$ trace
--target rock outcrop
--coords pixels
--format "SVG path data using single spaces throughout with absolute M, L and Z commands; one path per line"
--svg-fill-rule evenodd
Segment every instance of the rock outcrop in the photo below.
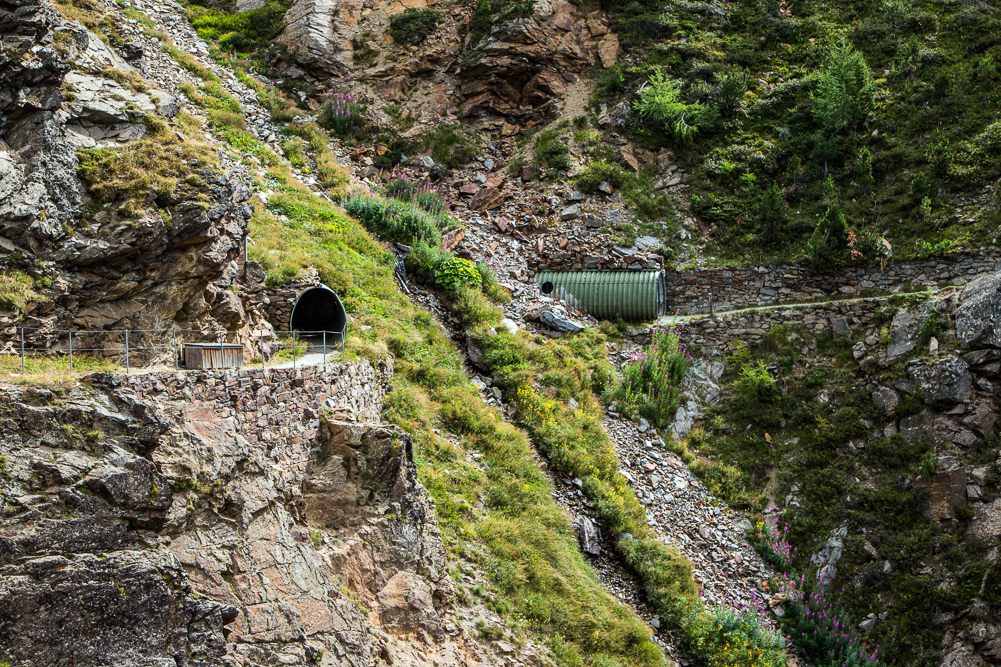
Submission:
M 423 652 L 392 637 L 417 632 L 442 664 L 459 664 L 463 638 L 441 613 L 454 594 L 432 505 L 417 479 L 409 436 L 394 428 L 371 423 L 328 420 L 320 411 L 346 411 L 358 390 L 373 389 L 374 374 L 365 364 L 321 372 L 228 372 L 148 375 L 123 381 L 119 376 L 93 376 L 91 385 L 62 392 L 4 387 L 0 397 L 3 513 L 0 522 L 0 658 L 19 665 L 306 664 L 366 666 L 381 656 L 391 664 L 424 665 Z M 331 393 L 324 406 L 296 387 L 326 385 Z M 374 410 L 352 413 L 363 420 Z
M 994 348 L 1001 348 L 1001 272 L 982 277 L 968 284 L 961 297 L 961 304 L 957 312 L 956 326 L 958 339 L 963 346 L 971 349 Z
M 0 271 L 18 271 L 33 281 L 33 297 L 25 304 L 0 301 L 0 330 L 13 337 L 14 326 L 24 326 L 27 347 L 49 349 L 65 345 L 65 330 L 156 329 L 240 330 L 256 319 L 236 296 L 238 283 L 259 281 L 260 273 L 247 273 L 244 258 L 247 223 L 252 213 L 245 174 L 212 164 L 191 168 L 191 175 L 171 191 L 155 190 L 139 212 L 89 190 L 78 174 L 80 149 L 119 149 L 147 136 L 151 126 L 181 148 L 187 138 L 163 123 L 179 111 L 177 99 L 141 78 L 141 46 L 122 44 L 124 56 L 83 27 L 67 20 L 35 0 L 15 0 L 0 8 L 0 26 L 4 47 L 0 56 Z M 147 158 L 140 168 L 160 172 Z M 90 347 L 108 347 L 106 335 L 96 342 Z

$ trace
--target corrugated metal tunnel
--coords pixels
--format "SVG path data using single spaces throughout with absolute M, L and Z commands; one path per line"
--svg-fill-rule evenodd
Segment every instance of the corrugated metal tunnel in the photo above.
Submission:
M 326 286 L 321 285 L 309 287 L 300 293 L 292 309 L 289 322 L 289 329 L 305 332 L 328 332 L 339 336 L 344 331 L 347 320 L 347 314 L 338 296 Z
M 666 309 L 666 298 L 665 279 L 663 271 L 576 271 L 560 272 L 546 271 L 536 274 L 536 280 L 543 294 L 551 294 L 561 289 L 575 298 L 582 309 L 597 319 L 610 320 L 621 318 L 625 320 L 651 320 L 664 316 Z

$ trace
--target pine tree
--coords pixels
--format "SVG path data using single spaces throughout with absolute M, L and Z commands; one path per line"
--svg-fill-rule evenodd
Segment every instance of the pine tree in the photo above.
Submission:
M 839 133 L 846 130 L 853 130 L 863 123 L 875 107 L 875 83 L 870 70 L 861 53 L 855 50 L 846 37 L 842 35 L 829 46 L 818 86 L 818 92 L 814 97 L 815 115 L 825 131 L 832 133 Z
M 815 268 L 827 270 L 837 268 L 845 262 L 848 252 L 848 238 L 849 226 L 839 204 L 833 179 L 829 176 L 825 183 L 825 191 L 827 198 L 827 209 L 824 215 L 817 224 L 806 246 L 807 254 L 811 263 Z
M 759 238 L 764 246 L 775 246 L 780 245 L 788 225 L 789 215 L 789 208 L 782 195 L 782 190 L 774 180 L 770 186 L 762 193 L 758 206 L 757 225 Z

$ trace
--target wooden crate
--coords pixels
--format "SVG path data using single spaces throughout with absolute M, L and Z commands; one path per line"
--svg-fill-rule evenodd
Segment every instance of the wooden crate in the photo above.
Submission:
M 209 369 L 238 368 L 243 365 L 243 346 L 238 344 L 186 343 L 184 347 L 184 357 L 185 367 L 189 369 Z

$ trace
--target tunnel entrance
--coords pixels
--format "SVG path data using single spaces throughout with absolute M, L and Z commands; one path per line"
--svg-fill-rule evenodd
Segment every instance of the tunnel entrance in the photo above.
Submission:
M 321 333 L 326 332 L 334 336 L 333 340 L 339 340 L 345 330 L 347 319 L 347 314 L 338 296 L 330 289 L 322 285 L 309 288 L 300 293 L 292 309 L 288 328 L 293 331 Z

